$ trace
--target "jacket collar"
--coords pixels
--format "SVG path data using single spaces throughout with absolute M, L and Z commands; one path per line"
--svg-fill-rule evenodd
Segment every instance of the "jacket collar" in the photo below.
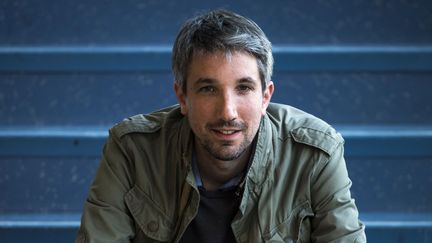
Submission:
M 246 210 L 252 206 L 251 202 L 255 202 L 254 198 L 260 193 L 263 184 L 265 180 L 272 180 L 272 178 L 269 178 L 272 173 L 268 173 L 273 159 L 272 138 L 275 137 L 269 117 L 266 115 L 262 118 L 258 134 L 255 150 L 250 167 L 247 173 L 246 177 L 242 182 L 240 186 L 243 193 L 242 199 L 239 207 L 240 211 L 244 216 Z
M 271 162 L 272 154 L 272 138 L 273 136 L 272 131 L 271 122 L 267 115 L 262 118 L 258 134 L 257 143 L 250 168 L 247 174 L 247 178 L 251 181 L 256 185 L 259 186 L 263 183 L 267 176 L 266 172 Z

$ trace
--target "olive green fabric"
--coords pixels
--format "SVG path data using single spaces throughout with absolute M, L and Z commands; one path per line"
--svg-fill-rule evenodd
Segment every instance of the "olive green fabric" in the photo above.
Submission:
M 244 191 L 238 212 L 231 225 L 237 242 L 366 242 L 364 226 L 358 219 L 358 211 L 350 193 L 351 182 L 348 176 L 343 154 L 343 139 L 334 129 L 324 122 L 304 112 L 289 106 L 271 103 L 261 122 L 256 147 L 252 162 L 244 182 Z M 193 144 L 193 135 L 187 121 L 181 114 L 178 105 L 151 114 L 134 116 L 113 127 L 105 146 L 99 168 L 93 182 L 83 211 L 81 223 L 76 242 L 178 242 L 186 228 L 197 213 L 200 199 L 191 168 L 191 163 Z

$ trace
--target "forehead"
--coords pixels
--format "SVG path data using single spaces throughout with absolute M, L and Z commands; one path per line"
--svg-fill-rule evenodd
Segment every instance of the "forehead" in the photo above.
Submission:
M 188 68 L 187 82 L 192 82 L 204 78 L 218 80 L 238 80 L 244 78 L 248 78 L 260 82 L 257 60 L 253 55 L 246 52 L 240 52 L 236 51 L 234 52 L 214 52 L 210 53 L 206 52 L 198 52 L 193 54 L 191 62 Z

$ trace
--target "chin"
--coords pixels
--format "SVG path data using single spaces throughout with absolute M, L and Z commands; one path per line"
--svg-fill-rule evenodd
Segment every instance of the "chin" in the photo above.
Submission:
M 220 151 L 216 152 L 214 151 L 209 153 L 213 156 L 213 157 L 219 160 L 224 161 L 230 161 L 238 159 L 240 157 L 241 157 L 245 150 L 235 149 L 237 150 L 225 151 Z

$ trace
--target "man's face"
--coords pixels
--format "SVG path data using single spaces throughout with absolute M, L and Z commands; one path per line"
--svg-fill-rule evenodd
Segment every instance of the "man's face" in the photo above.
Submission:
M 199 54 L 195 55 L 189 67 L 187 79 L 187 90 L 186 95 L 176 83 L 175 89 L 181 108 L 182 114 L 186 116 L 195 135 L 195 146 L 206 151 L 213 159 L 228 161 L 239 158 L 247 148 L 249 148 L 258 130 L 261 118 L 265 113 L 273 91 L 273 83 L 269 81 L 263 93 L 256 58 L 249 54 L 241 52 L 234 52 L 231 57 L 227 57 L 225 53 L 217 52 L 208 54 Z

